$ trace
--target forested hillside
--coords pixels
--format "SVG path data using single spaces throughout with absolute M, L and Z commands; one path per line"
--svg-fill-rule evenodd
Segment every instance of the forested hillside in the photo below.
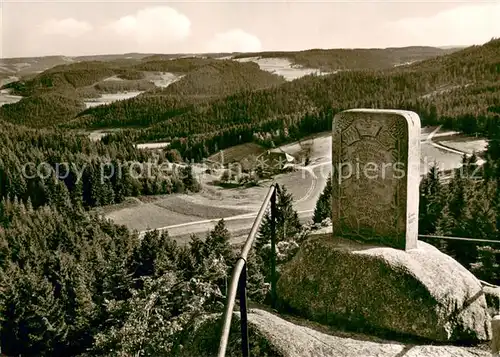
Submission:
M 35 128 L 55 125 L 64 120 L 75 116 L 80 112 L 85 109 L 84 103 L 78 98 L 70 94 L 55 92 L 50 93 L 38 94 L 23 98 L 19 102 L 11 104 L 7 104 L 0 107 L 0 119 L 17 124 L 24 125 Z
M 285 58 L 289 60 L 294 64 L 309 68 L 317 68 L 323 71 L 351 70 L 370 69 L 382 69 L 400 65 L 444 55 L 456 51 L 456 49 L 447 50 L 431 47 L 405 47 L 401 48 L 373 49 L 314 49 L 296 52 L 276 52 L 248 53 L 236 55 L 235 58 L 247 58 L 252 56 L 266 58 Z
M 59 65 L 45 71 L 31 79 L 24 81 L 22 80 L 8 84 L 3 88 L 12 88 L 12 94 L 26 96 L 43 93 L 48 91 L 69 92 L 77 88 L 91 85 L 105 78 L 117 75 L 122 78 L 129 79 L 139 79 L 143 76 L 142 72 L 126 68 L 118 68 L 107 62 L 92 61 L 88 62 L 80 62 L 64 65 Z
M 1 108 L 0 117 L 7 121 L 37 127 L 61 124 L 67 128 L 141 127 L 146 128 L 113 135 L 108 141 L 130 141 L 170 140 L 183 157 L 198 160 L 226 147 L 254 140 L 259 132 L 270 132 L 273 144 L 298 138 L 316 131 L 329 129 L 332 117 L 338 111 L 353 107 L 404 108 L 414 110 L 421 115 L 423 125 L 442 124 L 451 129 L 488 135 L 494 115 L 487 109 L 498 103 L 499 55 L 499 40 L 493 40 L 482 46 L 475 46 L 407 66 L 392 67 L 384 70 L 343 71 L 323 77 L 309 76 L 285 84 L 281 78 L 261 70 L 252 62 L 242 63 L 197 57 L 169 59 L 154 57 L 132 67 L 117 68 L 113 62 L 85 62 L 55 67 L 26 82 L 18 82 L 7 85 L 24 94 L 40 93 Z M 138 97 L 84 110 L 79 100 L 84 95 L 90 97 L 102 92 L 119 88 L 119 82 L 99 82 L 106 77 L 113 76 L 132 78 L 142 77 L 142 70 L 166 71 L 184 73 L 182 78 L 168 87 L 150 89 Z M 295 53 L 311 60 L 333 54 L 347 58 L 352 55 L 379 68 L 393 60 L 400 60 L 405 56 L 414 56 L 419 48 L 363 50 L 314 50 Z M 423 48 L 420 57 L 429 56 L 442 50 Z M 132 81 L 133 85 L 140 89 L 147 87 L 142 81 Z M 377 62 L 372 58 L 381 54 L 384 59 Z M 362 68 L 364 64 L 353 61 L 353 66 Z
M 330 129 L 335 112 L 354 107 L 395 108 L 414 110 L 420 115 L 423 125 L 444 124 L 447 128 L 491 136 L 497 127 L 496 122 L 498 116 L 488 109 L 500 101 L 498 82 L 500 74 L 500 40 L 494 40 L 482 46 L 475 46 L 441 58 L 428 60 L 412 66 L 382 71 L 347 71 L 327 76 L 309 76 L 269 89 L 237 94 L 193 107 L 175 115 L 164 115 L 162 122 L 140 131 L 128 131 L 112 135 L 107 141 L 137 140 L 141 141 L 160 140 L 172 140 L 172 146 L 180 151 L 183 157 L 198 160 L 226 147 L 254 140 L 256 132 L 271 132 L 273 144 L 299 138 L 311 133 Z
M 228 60 L 218 60 L 214 62 L 197 68 L 191 71 L 184 77 L 180 80 L 163 89 L 159 89 L 152 91 L 153 95 L 160 94 L 167 95 L 171 94 L 193 96 L 211 96 L 215 97 L 226 96 L 243 91 L 250 91 L 272 87 L 281 85 L 286 82 L 283 78 L 262 70 L 259 68 L 258 64 L 251 62 L 244 63 Z
M 156 88 L 148 91 L 132 99 L 116 102 L 108 105 L 91 108 L 80 113 L 77 119 L 69 123 L 66 127 L 84 127 L 88 128 L 140 126 L 145 127 L 155 123 L 167 120 L 172 117 L 178 116 L 199 104 L 208 102 L 215 99 L 240 92 L 249 92 L 264 88 L 276 87 L 284 83 L 284 79 L 262 70 L 254 63 L 240 63 L 233 61 L 217 61 L 197 68 L 166 88 Z
M 188 73 L 193 70 L 200 67 L 215 63 L 218 60 L 212 59 L 195 57 L 181 58 L 169 58 L 169 56 L 154 56 L 145 58 L 142 63 L 136 64 L 133 68 L 137 70 L 146 71 L 162 72 L 183 73 Z

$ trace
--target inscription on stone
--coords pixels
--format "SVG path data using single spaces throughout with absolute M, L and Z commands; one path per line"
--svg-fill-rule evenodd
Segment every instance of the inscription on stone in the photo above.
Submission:
M 394 110 L 354 109 L 338 113 L 333 121 L 332 158 L 332 218 L 334 234 L 348 238 L 373 242 L 401 249 L 416 249 L 418 233 L 418 210 L 420 163 L 420 119 L 415 112 Z

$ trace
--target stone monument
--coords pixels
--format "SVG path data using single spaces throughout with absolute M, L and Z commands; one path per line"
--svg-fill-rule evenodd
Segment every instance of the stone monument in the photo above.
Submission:
M 420 172 L 420 117 L 412 111 L 372 109 L 354 109 L 338 113 L 333 120 L 332 155 L 332 212 L 333 234 L 347 238 L 379 244 L 400 249 L 413 249 L 417 247 L 418 233 L 419 186 Z

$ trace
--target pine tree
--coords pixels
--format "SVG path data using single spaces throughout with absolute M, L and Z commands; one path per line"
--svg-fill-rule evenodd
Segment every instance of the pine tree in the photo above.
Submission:
M 465 186 L 465 181 L 461 174 L 455 174 L 449 185 L 450 196 L 448 200 L 449 204 L 448 204 L 451 217 L 456 223 L 460 222 L 463 217 L 466 205 Z M 456 230 L 456 234 L 460 236 L 459 230 Z
M 200 190 L 200 186 L 198 182 L 194 176 L 193 169 L 194 168 L 190 165 L 187 166 L 181 169 L 182 177 L 182 181 L 186 189 L 190 191 L 191 192 L 197 192 Z
M 55 296 L 52 284 L 35 269 L 26 266 L 24 271 L 12 264 L 3 277 L 8 280 L 2 283 L 3 287 L 0 299 L 2 303 L 3 316 L 2 327 L 2 352 L 11 355 L 40 355 L 40 351 L 45 352 L 41 355 L 50 355 L 56 346 L 64 340 L 68 329 L 64 319 L 64 310 L 59 301 Z
M 331 218 L 332 212 L 332 177 L 330 173 L 326 182 L 326 185 L 323 191 L 320 195 L 316 204 L 313 217 L 313 223 L 320 223 L 327 218 Z
M 478 278 L 486 281 L 496 285 L 500 284 L 500 265 L 498 262 L 498 257 L 500 257 L 500 249 L 495 247 L 485 246 L 478 248 L 478 257 L 477 262 L 471 264 L 472 271 Z
M 73 188 L 70 193 L 70 197 L 71 201 L 72 204 L 75 209 L 79 209 L 83 208 L 83 184 L 80 179 L 79 181 L 75 182 Z
M 214 254 L 217 256 L 222 256 L 227 264 L 231 264 L 234 256 L 233 252 L 230 245 L 230 241 L 231 237 L 230 233 L 226 227 L 224 219 L 220 219 L 214 229 L 210 231 L 205 242 L 205 247 L 207 254 Z
M 277 196 L 276 205 L 276 238 L 277 242 L 292 239 L 302 228 L 296 211 L 293 207 L 293 198 L 292 194 L 288 192 L 285 186 L 281 186 L 280 191 Z M 259 235 L 255 246 L 257 250 L 260 250 L 265 244 L 270 243 L 271 235 L 271 225 L 272 219 L 270 209 L 268 213 L 264 218 L 260 228 Z
M 438 223 L 441 218 L 444 204 L 443 200 L 442 187 L 439 178 L 439 173 L 436 165 L 433 165 L 426 176 L 420 183 L 419 216 L 419 234 L 432 234 L 436 232 L 436 228 Z

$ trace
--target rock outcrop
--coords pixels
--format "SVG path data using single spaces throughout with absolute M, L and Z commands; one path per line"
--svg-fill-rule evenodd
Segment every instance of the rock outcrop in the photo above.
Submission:
M 483 290 L 479 281 L 466 269 L 453 259 L 425 242 L 418 242 L 418 248 L 407 251 L 384 247 L 370 246 L 326 235 L 313 236 L 302 245 L 297 255 L 282 269 L 277 288 L 278 296 L 281 304 L 302 316 L 329 325 L 342 325 L 352 329 L 414 336 L 439 342 L 476 342 L 490 339 L 490 319 Z
M 252 309 L 248 315 L 249 327 L 250 355 L 261 357 L 357 357 L 418 357 L 488 357 L 492 354 L 486 349 L 466 347 L 422 345 L 408 344 L 384 340 L 360 334 L 335 332 L 322 326 L 295 319 L 291 322 L 263 310 Z M 204 319 L 192 330 L 188 332 L 182 348 L 175 356 L 180 357 L 216 357 L 218 348 L 220 336 L 220 315 L 211 315 Z M 241 357 L 239 319 L 239 314 L 235 313 L 227 350 L 226 357 Z
M 491 316 L 494 316 L 500 314 L 500 287 L 490 286 L 483 286 L 483 289 L 488 307 L 488 310 Z

